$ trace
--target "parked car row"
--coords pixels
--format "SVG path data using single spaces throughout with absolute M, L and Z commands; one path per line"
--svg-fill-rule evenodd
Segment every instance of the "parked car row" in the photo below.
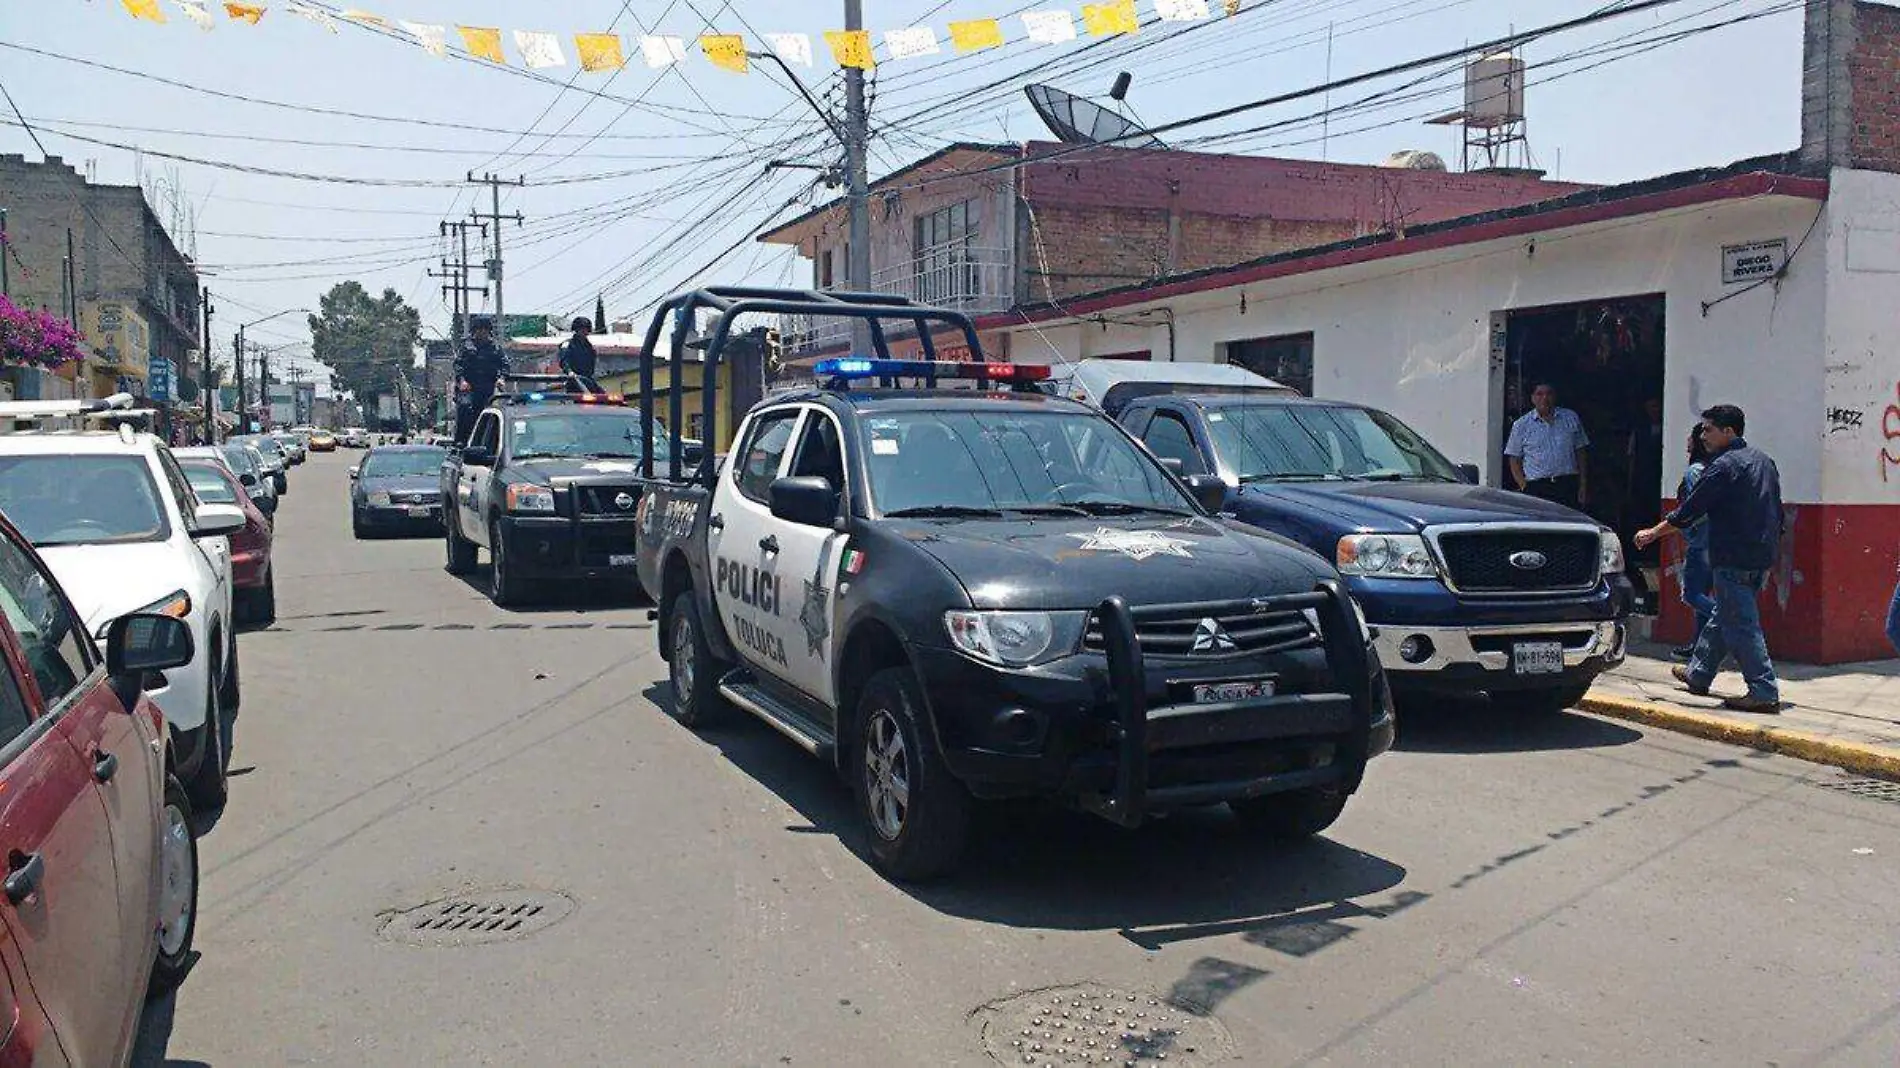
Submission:
M 0 1063 L 119 1064 L 129 1059 L 143 998 L 176 986 L 191 963 L 198 902 L 198 861 L 192 814 L 224 805 L 233 726 L 241 697 L 236 602 L 268 599 L 270 521 L 250 493 L 261 479 L 248 463 L 261 448 L 204 450 L 182 457 L 151 435 L 121 424 L 114 429 L 0 434 L 0 744 L 0 848 L 5 850 L 0 982 L 10 1016 L 0 1042 Z M 0 404 L 0 417 L 104 418 L 130 397 L 101 402 L 13 403 Z

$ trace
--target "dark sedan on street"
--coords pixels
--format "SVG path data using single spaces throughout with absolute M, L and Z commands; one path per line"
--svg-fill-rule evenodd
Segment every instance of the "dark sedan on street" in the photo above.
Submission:
M 448 456 L 444 448 L 425 445 L 391 445 L 374 447 L 359 466 L 352 468 L 352 526 L 356 538 L 363 539 L 387 533 L 437 533 L 441 529 L 442 513 L 440 482 L 442 465 Z

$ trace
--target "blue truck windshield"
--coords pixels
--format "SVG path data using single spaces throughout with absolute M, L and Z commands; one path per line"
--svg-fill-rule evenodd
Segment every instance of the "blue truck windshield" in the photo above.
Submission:
M 1243 482 L 1276 480 L 1459 481 L 1455 467 L 1410 428 L 1384 412 L 1347 406 L 1235 404 L 1209 408 L 1206 421 L 1215 451 Z
M 1161 469 L 1114 427 L 1095 414 L 1076 412 L 946 411 L 880 413 L 863 419 L 862 430 L 876 507 L 886 515 L 1061 508 L 1084 514 L 1129 509 L 1193 514 L 1194 508 Z

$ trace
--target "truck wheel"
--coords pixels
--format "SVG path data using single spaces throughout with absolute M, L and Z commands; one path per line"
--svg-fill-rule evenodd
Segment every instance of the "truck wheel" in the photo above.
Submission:
M 1524 691 L 1494 695 L 1492 703 L 1497 708 L 1507 713 L 1526 718 L 1555 716 L 1575 706 L 1584 699 L 1590 687 L 1586 684 L 1581 686 L 1568 686 L 1542 690 Z
M 491 523 L 489 530 L 491 570 L 490 597 L 495 605 L 505 607 L 520 605 L 525 598 L 525 588 L 508 557 L 502 533 L 498 523 Z
M 190 971 L 198 903 L 199 868 L 196 835 L 190 824 L 192 808 L 185 790 L 174 777 L 166 777 L 157 853 L 160 879 L 157 946 L 147 989 L 147 998 L 158 998 L 176 988 Z
M 191 781 L 187 786 L 187 794 L 196 810 L 207 811 L 223 808 L 228 796 L 226 747 L 223 735 L 223 714 L 219 697 L 220 686 L 213 680 L 207 680 L 206 719 L 200 730 L 205 732 L 202 758 Z M 214 663 L 214 676 L 222 668 L 221 659 Z
M 676 597 L 670 616 L 668 640 L 670 682 L 672 691 L 671 712 L 674 719 L 690 729 L 700 729 L 715 724 L 725 711 L 725 700 L 718 692 L 717 682 L 729 667 L 714 656 L 708 645 L 693 592 L 689 590 Z
M 1342 813 L 1348 794 L 1333 787 L 1313 787 L 1229 803 L 1242 826 L 1276 840 L 1293 841 L 1313 837 L 1330 827 Z
M 898 881 L 922 881 L 946 874 L 956 866 L 967 840 L 973 802 L 965 786 L 951 775 L 924 720 L 916 681 L 907 668 L 889 668 L 876 673 L 866 684 L 854 719 L 858 735 L 852 748 L 853 783 L 860 813 L 869 830 L 869 847 L 874 865 L 887 876 Z
M 461 536 L 453 524 L 445 521 L 446 562 L 445 569 L 451 575 L 463 575 L 472 571 L 476 564 L 476 545 Z

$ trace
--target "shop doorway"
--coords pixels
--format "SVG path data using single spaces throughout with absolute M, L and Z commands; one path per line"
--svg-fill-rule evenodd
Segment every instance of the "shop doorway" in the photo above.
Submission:
M 1508 313 L 1502 365 L 1502 428 L 1495 446 L 1496 470 L 1505 471 L 1502 453 L 1512 422 L 1530 410 L 1530 394 L 1537 384 L 1546 382 L 1557 388 L 1559 405 L 1576 411 L 1590 438 L 1587 512 L 1623 537 L 1631 575 L 1648 613 L 1653 615 L 1660 561 L 1655 547 L 1638 554 L 1631 541 L 1635 531 L 1659 521 L 1663 497 L 1674 493 L 1661 484 L 1665 456 L 1671 444 L 1664 440 L 1661 424 L 1665 365 L 1665 299 L 1660 293 L 1517 310 Z

